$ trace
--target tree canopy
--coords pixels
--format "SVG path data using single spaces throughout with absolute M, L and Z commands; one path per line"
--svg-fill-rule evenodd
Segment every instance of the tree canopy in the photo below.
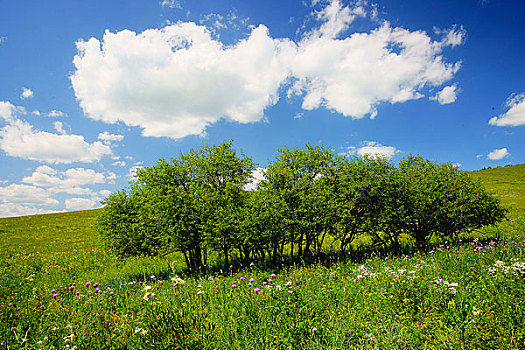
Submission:
M 99 218 L 99 228 L 109 245 L 121 256 L 142 255 L 160 255 L 178 251 L 184 255 L 188 268 L 197 271 L 206 268 L 209 251 L 216 252 L 228 267 L 234 257 L 244 262 L 268 258 L 274 263 L 289 252 L 289 256 L 307 259 L 320 254 L 326 237 L 338 243 L 342 252 L 351 249 L 356 238 L 363 238 L 371 248 L 378 246 L 393 249 L 399 248 L 401 237 L 409 237 L 417 248 L 422 249 L 433 239 L 453 238 L 460 233 L 496 223 L 504 219 L 506 212 L 496 199 L 466 173 L 449 164 L 437 164 L 418 156 L 410 155 L 401 160 L 397 166 L 383 158 L 339 156 L 321 146 L 307 145 L 303 148 L 281 149 L 275 159 L 264 171 L 264 178 L 253 191 L 247 189 L 255 169 L 253 160 L 234 150 L 232 140 L 218 145 L 209 145 L 167 161 L 161 158 L 155 166 L 138 169 L 129 189 L 112 194 L 102 202 L 105 206 Z

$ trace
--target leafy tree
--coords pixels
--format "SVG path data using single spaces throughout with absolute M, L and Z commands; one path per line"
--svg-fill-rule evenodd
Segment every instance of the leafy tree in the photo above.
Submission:
M 272 196 L 277 196 L 286 206 L 284 221 L 284 225 L 287 229 L 289 235 L 286 240 L 291 243 L 291 254 L 293 257 L 293 246 L 297 243 L 299 256 L 303 257 L 311 253 L 310 248 L 325 229 L 326 206 L 320 204 L 320 198 L 326 198 L 327 191 L 325 187 L 321 186 L 322 182 L 318 180 L 327 174 L 329 169 L 334 166 L 335 159 L 334 154 L 320 146 L 312 146 L 308 144 L 302 149 L 296 148 L 292 151 L 285 148 L 280 150 L 276 160 L 268 166 L 266 173 L 266 179 L 262 182 L 261 187 L 268 190 Z
M 403 231 L 412 237 L 418 247 L 425 247 L 431 238 L 437 235 L 442 238 L 449 238 L 461 232 L 474 230 L 486 225 L 492 225 L 504 219 L 507 211 L 501 207 L 498 199 L 486 192 L 479 182 L 474 181 L 468 174 L 449 164 L 436 164 L 419 156 L 411 155 L 401 161 L 397 170 L 397 198 L 401 199 L 401 205 L 396 209 L 396 214 L 389 217 L 386 221 L 389 226 Z
M 345 252 L 353 240 L 363 235 L 368 234 L 376 244 L 388 245 L 389 243 L 394 246 L 398 245 L 398 232 L 394 231 L 384 223 L 383 217 L 387 212 L 391 214 L 396 200 L 393 193 L 393 175 L 395 167 L 384 158 L 354 157 L 344 159 L 340 164 L 334 178 L 332 189 L 332 195 L 335 202 L 333 212 L 336 217 L 337 224 L 333 236 L 340 241 L 340 250 Z
M 244 185 L 248 183 L 254 166 L 250 158 L 238 157 L 230 141 L 218 145 L 206 146 L 198 151 L 193 150 L 187 155 L 180 154 L 178 159 L 172 159 L 170 163 L 161 159 L 157 165 L 138 170 L 129 196 L 122 192 L 109 197 L 104 203 L 106 205 L 101 216 L 101 231 L 121 255 L 130 255 L 142 253 L 153 255 L 178 251 L 184 254 L 189 269 L 200 269 L 205 266 L 208 248 L 214 249 L 223 254 L 225 264 L 229 266 L 229 253 L 240 227 L 241 217 L 239 209 L 245 198 Z

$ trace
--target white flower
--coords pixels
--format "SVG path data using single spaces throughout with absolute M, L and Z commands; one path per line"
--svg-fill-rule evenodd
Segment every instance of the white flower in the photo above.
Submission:
M 181 285 L 185 283 L 186 282 L 177 276 L 173 276 L 175 277 L 171 278 L 171 281 L 174 282 L 174 285 L 179 285 L 179 284 Z
M 134 334 L 140 333 L 141 335 L 145 335 L 148 331 L 144 329 L 140 328 L 136 328 L 134 331 Z
M 205 293 L 205 291 L 203 290 L 199 290 L 197 293 L 197 295 L 200 295 Z
M 146 290 L 146 292 L 152 289 L 152 286 L 147 285 L 143 288 L 145 292 Z

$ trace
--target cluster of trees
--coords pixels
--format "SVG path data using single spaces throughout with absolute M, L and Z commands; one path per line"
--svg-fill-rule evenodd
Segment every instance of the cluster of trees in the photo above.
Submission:
M 246 190 L 256 166 L 252 159 L 236 152 L 229 141 L 219 145 L 210 145 L 168 161 L 162 159 L 154 166 L 138 170 L 129 189 L 112 194 L 102 202 L 105 206 L 99 217 L 99 226 L 102 234 L 119 255 L 162 255 L 177 251 L 183 253 L 189 270 L 205 269 L 209 251 L 218 252 L 228 267 L 233 256 L 246 262 L 268 258 L 274 262 L 286 253 L 296 257 L 307 258 L 319 254 L 326 238 L 336 241 L 343 252 L 350 249 L 353 241 L 362 237 L 371 246 L 382 246 L 394 249 L 400 247 L 400 236 L 411 237 L 417 248 L 424 248 L 432 237 L 450 238 L 459 233 L 495 223 L 503 219 L 506 213 L 496 198 L 488 193 L 466 173 L 449 164 L 437 164 L 418 156 L 407 156 L 396 166 L 384 158 L 368 157 L 344 157 L 318 146 L 307 145 L 293 150 L 283 149 L 264 171 L 264 179 L 252 190 Z

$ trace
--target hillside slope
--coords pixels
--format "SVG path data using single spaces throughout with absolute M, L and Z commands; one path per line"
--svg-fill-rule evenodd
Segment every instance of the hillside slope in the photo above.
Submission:
M 493 193 L 500 199 L 505 207 L 510 209 L 510 217 L 525 217 L 525 164 L 521 164 L 517 165 L 486 169 L 470 172 L 471 176 L 480 180 L 487 190 Z

